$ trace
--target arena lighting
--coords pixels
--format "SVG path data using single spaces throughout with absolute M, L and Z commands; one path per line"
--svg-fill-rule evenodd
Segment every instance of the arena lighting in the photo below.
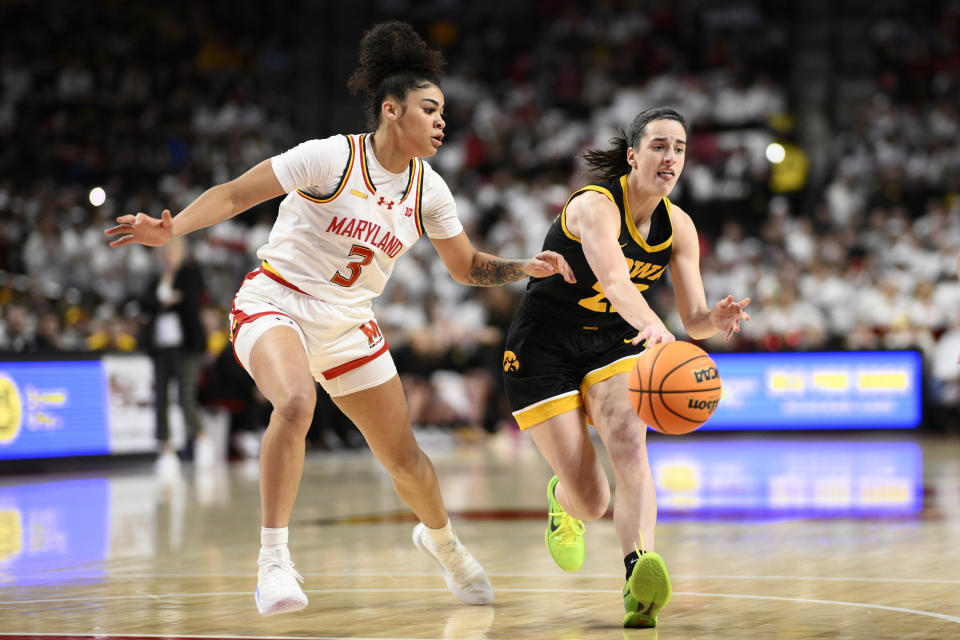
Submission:
M 777 164 L 781 163 L 785 159 L 786 152 L 784 148 L 781 144 L 775 142 L 770 144 L 766 147 L 765 154 L 766 158 L 770 163 Z
M 106 194 L 103 188 L 98 186 L 92 189 L 89 194 L 89 200 L 92 205 L 97 207 L 101 205 L 105 202 L 106 198 Z M 768 152 L 768 158 L 769 156 L 769 150 Z

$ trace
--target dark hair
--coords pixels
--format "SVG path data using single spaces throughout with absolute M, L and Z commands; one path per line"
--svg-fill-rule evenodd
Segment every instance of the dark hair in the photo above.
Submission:
M 353 94 L 363 94 L 367 116 L 367 125 L 375 129 L 379 122 L 382 104 L 388 95 L 403 100 L 409 90 L 425 88 L 431 85 L 439 86 L 445 61 L 440 52 L 430 48 L 408 23 L 397 21 L 391 21 L 375 25 L 364 34 L 361 40 L 358 66 L 348 81 L 348 87 Z
M 687 124 L 685 118 L 677 111 L 669 107 L 655 107 L 643 111 L 634 118 L 626 132 L 620 129 L 620 135 L 610 139 L 611 148 L 605 150 L 591 149 L 580 155 L 588 165 L 587 171 L 600 179 L 615 179 L 629 172 L 632 168 L 627 161 L 627 149 L 638 144 L 648 124 L 653 121 L 663 119 L 670 119 L 679 122 L 687 131 Z

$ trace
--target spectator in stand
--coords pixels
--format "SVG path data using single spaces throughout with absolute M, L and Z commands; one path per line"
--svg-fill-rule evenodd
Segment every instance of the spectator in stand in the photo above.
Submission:
M 19 353 L 27 353 L 37 351 L 37 346 L 34 327 L 35 320 L 29 310 L 23 304 L 13 304 L 7 308 L 5 334 L 3 349 L 9 351 Z
M 36 350 L 41 353 L 55 353 L 64 350 L 64 340 L 61 328 L 61 321 L 59 315 L 52 311 L 41 312 L 38 322 L 35 341 L 36 345 Z

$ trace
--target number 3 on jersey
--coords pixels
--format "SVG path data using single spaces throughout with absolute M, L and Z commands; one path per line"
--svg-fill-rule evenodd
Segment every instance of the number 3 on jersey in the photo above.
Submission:
M 348 257 L 360 256 L 361 260 L 351 262 L 346 265 L 350 272 L 349 277 L 344 277 L 338 270 L 330 280 L 336 284 L 345 287 L 351 286 L 359 277 L 363 266 L 370 264 L 373 258 L 374 254 L 372 249 L 364 246 L 355 244 L 351 248 Z

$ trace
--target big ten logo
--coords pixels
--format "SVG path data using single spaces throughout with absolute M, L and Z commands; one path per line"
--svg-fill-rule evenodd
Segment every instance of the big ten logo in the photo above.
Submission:
M 688 408 L 698 410 L 705 410 L 711 413 L 714 411 L 718 403 L 718 399 L 709 400 L 705 400 L 692 398 L 688 398 Z
M 23 548 L 23 529 L 20 511 L 16 509 L 0 509 L 0 563 L 5 562 L 20 554 Z
M 411 207 L 407 206 L 404 209 L 404 214 L 402 214 L 406 217 L 410 217 L 413 215 L 414 211 L 415 210 Z
M 503 363 L 503 367 L 504 371 L 509 373 L 516 372 L 519 368 L 519 363 L 516 354 L 513 352 L 508 350 L 504 352 Z
M 22 405 L 19 393 L 12 380 L 6 377 L 0 376 L 0 444 L 5 444 L 15 440 L 20 430 L 22 418 Z
M 372 347 L 382 341 L 383 339 L 382 333 L 375 319 L 359 326 L 359 328 L 368 340 L 368 346 Z
M 708 381 L 718 379 L 718 373 L 715 367 L 708 367 L 702 369 L 694 370 L 693 373 L 696 383 L 702 383 Z

